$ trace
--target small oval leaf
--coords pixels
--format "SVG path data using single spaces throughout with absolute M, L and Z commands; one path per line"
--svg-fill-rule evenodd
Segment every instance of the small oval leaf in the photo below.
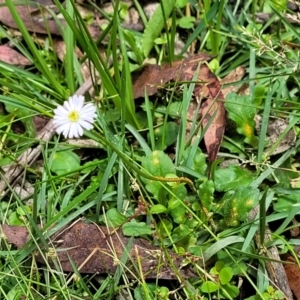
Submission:
M 211 281 L 207 281 L 202 284 L 200 288 L 202 292 L 207 293 L 212 293 L 218 290 L 218 288 L 219 288 L 217 284 Z
M 157 205 L 153 205 L 150 209 L 150 213 L 155 214 L 159 214 L 164 213 L 167 209 L 166 207 L 160 204 L 155 204 Z
M 123 225 L 122 230 L 124 235 L 129 236 L 133 236 L 135 237 L 144 235 L 151 234 L 154 232 L 150 227 L 150 226 L 143 222 L 138 223 L 134 222 L 130 222 Z
M 224 285 L 230 282 L 232 278 L 233 274 L 233 272 L 232 268 L 228 267 L 223 267 L 225 268 L 222 268 L 219 274 L 219 279 L 222 285 Z

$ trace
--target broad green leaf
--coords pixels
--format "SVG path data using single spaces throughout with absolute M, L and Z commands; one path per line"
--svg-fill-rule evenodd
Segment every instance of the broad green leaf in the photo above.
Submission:
M 179 20 L 178 25 L 180 27 L 184 29 L 189 29 L 194 27 L 195 17 L 188 16 L 184 16 L 186 17 L 183 17 Z
M 212 180 L 208 180 L 204 182 L 199 186 L 199 188 L 198 193 L 201 200 L 201 201 L 208 211 L 212 210 L 211 209 L 211 206 L 214 199 L 213 195 L 214 193 L 214 183 Z
M 212 274 L 219 274 L 219 273 L 225 266 L 225 265 L 224 261 L 220 260 L 215 263 L 215 267 L 212 269 L 216 271 Z
M 154 43 L 157 45 L 162 45 L 167 43 L 168 41 L 166 37 L 166 36 L 162 37 L 159 37 L 154 40 Z
M 66 150 L 64 151 L 60 151 L 55 153 L 53 159 L 51 167 L 51 171 L 52 171 L 58 175 L 61 175 L 70 172 L 79 168 L 80 166 L 80 159 L 77 154 L 76 154 L 70 150 Z
M 225 199 L 223 208 L 224 216 L 224 223 L 228 226 L 235 226 L 239 224 L 239 221 L 244 221 L 246 220 L 251 209 L 255 207 L 258 203 L 259 199 L 259 190 L 254 187 L 250 186 L 248 187 L 238 187 L 233 194 L 231 192 L 229 200 L 226 195 L 224 195 Z
M 265 86 L 261 85 L 257 85 L 254 90 L 254 103 L 257 107 L 258 106 L 262 105 L 262 101 L 265 97 L 266 93 L 266 89 Z
M 15 300 L 22 299 L 22 298 L 24 294 L 24 288 L 25 288 L 21 283 L 20 286 L 12 288 L 11 288 L 5 297 L 6 300 Z
M 30 216 L 32 212 L 31 207 L 27 206 L 23 206 L 25 207 L 19 207 L 13 212 L 9 215 L 8 219 L 8 223 L 11 225 L 17 226 L 24 225 L 24 224 L 26 220 L 26 214 L 27 212 Z M 26 211 L 26 212 L 24 211 L 25 209 Z
M 134 290 L 134 299 L 137 300 L 154 299 L 155 299 L 154 292 L 155 294 L 157 285 L 150 283 L 148 283 L 144 285 L 138 285 Z M 146 290 L 146 294 L 145 292 Z
M 153 152 L 148 156 L 142 158 L 142 168 L 144 169 L 153 176 L 164 177 L 168 176 L 166 175 L 174 174 L 173 178 L 174 177 L 176 177 L 175 172 L 175 168 L 170 157 L 166 155 L 163 151 L 157 150 Z M 160 189 L 162 188 L 162 184 L 160 182 L 152 180 L 146 179 L 143 180 L 146 182 L 146 189 L 153 194 L 158 201 L 159 197 Z
M 15 110 L 9 114 L 5 115 L 0 115 L 0 128 L 2 128 L 6 126 L 11 125 L 11 124 L 13 121 L 17 113 L 17 110 Z
M 188 248 L 188 252 L 193 255 L 200 257 L 202 257 L 203 252 L 203 248 L 202 246 L 194 245 L 195 246 L 191 246 Z
M 160 204 L 155 204 L 157 205 L 153 205 L 150 209 L 150 213 L 153 214 L 159 214 L 164 213 L 167 209 L 166 207 Z
M 188 227 L 192 229 L 193 228 L 199 228 L 200 225 L 201 227 L 201 220 L 200 222 L 198 218 L 195 218 L 190 215 L 189 214 L 185 223 L 185 225 L 189 226 Z
M 283 12 L 286 10 L 287 6 L 287 0 L 266 0 L 265 2 L 264 0 L 263 11 L 265 13 L 273 13 L 274 8 L 278 13 Z
M 111 208 L 113 209 L 109 209 L 106 213 L 106 216 L 108 224 L 108 226 L 112 227 L 116 227 L 120 226 L 126 222 L 127 220 L 127 218 L 119 212 L 116 208 Z
M 139 286 L 135 288 L 134 291 L 134 299 L 139 300 L 144 300 L 145 298 L 144 291 L 142 286 Z
M 227 191 L 233 189 L 233 190 L 239 187 L 243 186 L 247 186 L 256 178 L 256 174 L 240 166 L 235 165 L 231 164 L 233 165 L 230 165 L 226 168 L 222 169 L 220 168 L 215 171 L 215 189 L 220 192 L 223 191 Z
M 31 214 L 32 211 L 30 206 L 25 206 L 21 207 L 18 207 L 17 210 L 16 209 L 18 215 L 21 216 L 26 216 L 26 213 L 29 214 Z M 25 213 L 24 208 L 26 211 Z
M 184 160 L 183 164 L 187 167 L 197 172 L 202 175 L 206 175 L 205 174 L 207 167 L 206 159 L 207 155 L 201 152 L 200 148 L 196 148 L 196 149 L 195 153 L 192 153 L 193 147 L 189 146 L 183 153 L 183 160 Z
M 176 6 L 178 6 L 178 8 L 182 8 L 186 6 L 187 5 L 189 1 L 187 0 L 176 0 Z
M 245 147 L 243 141 L 244 139 L 245 138 L 241 136 L 236 134 L 237 135 L 232 135 L 230 138 L 230 140 L 223 140 L 221 146 L 221 147 L 226 149 L 229 150 L 230 153 L 234 153 L 239 155 L 239 157 L 244 158 L 245 158 Z
M 252 102 L 250 96 L 239 96 L 236 94 L 232 93 L 227 95 L 225 105 L 229 118 L 235 122 L 237 127 L 237 132 L 245 137 L 244 142 L 253 146 L 256 146 L 258 142 L 258 138 L 254 135 L 255 129 L 255 124 L 254 117 L 256 112 L 256 108 L 254 107 Z
M 223 267 L 225 268 L 222 268 L 219 274 L 219 279 L 222 285 L 224 285 L 230 282 L 232 278 L 233 274 L 232 268 L 228 267 Z
M 175 185 L 172 190 L 172 194 L 174 194 L 174 196 L 172 195 L 171 194 L 169 199 L 168 197 L 167 200 L 168 208 L 174 210 L 172 209 L 176 209 L 182 202 L 186 197 L 187 195 L 187 191 L 185 187 L 181 184 L 176 183 L 176 187 Z
M 182 224 L 181 224 L 173 230 L 172 236 L 172 240 L 175 242 L 177 242 L 182 239 L 186 237 L 192 233 L 192 229 L 191 231 L 186 225 Z
M 197 240 L 196 233 L 184 224 L 180 224 L 179 226 L 174 229 L 172 235 L 172 240 L 174 244 L 175 242 L 177 246 L 182 248 L 187 249 L 192 246 L 196 244 Z
M 211 60 L 208 65 L 210 69 L 213 73 L 216 73 L 220 67 L 219 60 L 216 58 L 215 58 Z
M 157 293 L 158 296 L 159 294 L 159 299 L 167 299 L 165 300 L 169 299 L 169 289 L 167 287 L 161 286 L 163 287 L 158 288 Z
M 219 289 L 219 285 L 214 282 L 211 281 L 207 281 L 203 283 L 200 288 L 203 293 L 212 293 L 218 290 Z
M 20 220 L 18 213 L 15 211 L 11 213 L 8 218 L 8 223 L 9 225 L 18 226 L 24 225 L 24 222 Z
M 165 237 L 169 235 L 173 228 L 173 223 L 170 221 L 166 219 L 162 219 L 159 223 L 158 225 L 158 229 L 160 236 Z
M 239 293 L 240 292 L 238 287 L 234 285 L 230 284 L 225 284 L 227 285 L 222 286 L 232 298 L 232 299 L 236 299 L 238 297 Z M 225 298 L 229 297 L 221 290 L 221 294 L 224 294 L 224 298 Z
M 148 171 L 151 175 L 156 176 L 160 176 L 164 177 L 168 175 L 169 174 L 174 174 L 175 176 L 175 168 L 170 157 L 163 152 L 164 151 L 157 150 L 153 152 L 152 151 L 151 155 L 147 156 L 142 159 L 142 167 Z
M 273 205 L 274 210 L 277 212 L 287 212 L 291 210 L 293 205 L 299 202 L 299 194 L 291 194 L 289 195 L 278 195 L 277 200 Z
M 170 213 L 173 218 L 174 222 L 178 224 L 182 224 L 186 221 L 187 217 L 187 211 L 185 206 L 180 203 L 179 206 L 174 209 L 170 211 Z
M 163 106 L 158 106 L 154 113 L 154 115 L 156 118 L 160 118 L 164 117 L 166 113 L 171 117 L 175 119 L 179 118 L 181 116 L 182 108 L 182 101 L 174 101 L 168 105 L 168 107 L 161 105 Z
M 143 49 L 145 57 L 149 57 L 148 56 L 154 44 L 155 39 L 158 37 L 164 27 L 166 19 L 165 21 L 164 17 L 168 18 L 170 15 L 175 5 L 175 1 L 173 0 L 162 0 L 157 8 L 151 18 L 146 25 L 146 27 L 142 38 L 141 47 Z M 163 14 L 162 8 L 163 6 L 164 12 Z
M 91 172 L 95 170 L 97 168 L 105 171 L 106 165 L 107 167 L 108 159 L 98 160 L 100 159 L 96 159 L 87 162 L 82 166 L 85 167 L 81 172 L 82 174 L 86 174 Z
M 161 126 L 157 128 L 154 130 L 155 140 L 155 148 L 158 150 L 164 150 L 169 146 L 175 143 L 176 141 L 179 129 L 179 125 L 178 125 L 174 122 L 168 122 L 165 126 Z
M 144 235 L 153 234 L 154 231 L 150 228 L 150 226 L 143 222 L 138 223 L 136 222 L 128 222 L 130 223 L 125 223 L 122 227 L 123 234 L 127 236 L 133 236 L 135 237 Z

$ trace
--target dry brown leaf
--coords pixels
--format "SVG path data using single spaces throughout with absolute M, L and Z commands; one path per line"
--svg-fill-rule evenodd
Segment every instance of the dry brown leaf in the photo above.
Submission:
M 199 66 L 197 81 L 199 81 L 194 90 L 194 94 L 197 99 L 206 99 L 206 101 L 202 104 L 200 113 L 203 117 L 203 121 L 202 128 L 205 128 L 207 124 L 210 124 L 204 136 L 205 143 L 209 158 L 211 162 L 215 160 L 222 141 L 225 127 L 225 118 L 224 97 L 222 93 L 220 84 L 217 78 L 210 70 L 205 63 L 213 57 L 202 52 L 191 57 L 173 63 L 172 66 L 166 64 L 161 67 L 154 65 L 147 66 L 136 80 L 134 80 L 133 90 L 135 98 L 143 97 L 146 91 L 149 96 L 157 93 L 158 89 L 171 80 L 176 81 L 192 80 Z M 191 108 L 187 117 L 190 120 L 194 118 L 193 113 L 194 113 L 195 103 L 191 103 Z M 196 119 L 200 119 L 198 115 Z
M 0 48 L 0 61 L 2 61 L 9 64 L 19 66 L 27 66 L 32 64 L 28 59 L 21 54 L 15 50 L 5 45 L 1 45 Z
M 206 64 L 201 64 L 198 75 L 197 80 L 202 83 L 197 84 L 194 90 L 194 94 L 197 99 L 206 99 L 206 101 L 202 103 L 200 112 L 203 119 L 202 124 L 202 128 L 206 130 L 204 134 L 204 140 L 210 162 L 212 162 L 216 159 L 223 137 L 225 129 L 226 119 L 225 117 L 226 113 L 223 101 L 225 100 L 221 90 L 221 86 L 217 78 L 210 70 Z M 198 63 L 190 64 L 184 72 L 185 77 L 188 79 L 192 79 L 198 67 Z
M 58 11 L 56 7 L 51 0 L 38 0 L 28 5 L 16 5 L 15 7 L 21 18 L 25 26 L 29 32 L 44 34 L 51 34 L 60 36 L 62 35 L 60 27 L 57 24 L 55 20 L 51 19 L 51 14 L 49 14 L 47 10 L 53 10 L 54 13 Z M 2 23 L 11 28 L 18 29 L 18 27 L 15 22 L 11 14 L 9 9 L 5 5 L 5 0 L 0 0 L 0 19 Z M 100 36 L 99 26 L 92 25 L 87 27 L 91 35 L 95 40 Z M 66 28 L 66 24 L 65 20 L 60 20 L 62 28 Z
M 222 92 L 224 96 L 224 99 L 226 99 L 226 97 L 229 93 L 236 92 L 240 89 L 241 85 L 239 84 L 240 85 L 236 84 L 241 81 L 245 74 L 245 67 L 241 66 L 239 66 L 228 74 L 227 76 L 220 81 L 220 83 L 222 87 Z M 225 85 L 226 85 L 226 87 L 222 86 Z
M 226 113 L 224 103 L 220 101 L 212 99 L 213 98 L 209 98 L 201 105 L 201 111 L 203 118 L 202 126 L 206 131 L 204 135 L 204 140 L 209 157 L 210 162 L 215 161 L 223 138 L 225 127 L 226 119 L 225 117 Z
M 47 34 L 48 33 L 47 28 L 48 28 L 50 33 L 60 35 L 60 30 L 58 26 L 55 21 L 51 20 L 47 20 L 47 18 L 43 18 L 43 13 L 47 12 L 41 7 L 56 8 L 51 0 L 37 0 L 36 4 L 26 5 L 16 5 L 15 7 L 26 27 L 28 31 Z M 18 28 L 11 14 L 9 9 L 5 6 L 0 6 L 0 18 L 1 22 L 7 26 L 12 27 L 10 28 L 18 29 Z M 0 0 L 0 4 L 5 4 L 5 0 Z
M 300 278 L 300 270 L 298 265 L 295 261 L 293 257 L 290 255 L 288 255 L 285 260 L 288 262 L 294 262 L 291 264 L 284 264 L 284 268 L 288 279 L 289 285 L 294 295 L 295 299 L 300 299 L 300 284 L 299 286 Z
M 184 59 L 180 61 L 175 61 L 172 65 L 166 64 L 162 66 L 154 65 L 149 65 L 145 66 L 143 70 L 139 75 L 134 81 L 133 86 L 133 93 L 135 99 L 145 96 L 145 89 L 149 97 L 150 96 L 156 94 L 158 90 L 164 86 L 167 82 L 171 81 L 190 79 L 191 75 L 188 76 L 188 73 L 185 72 L 188 67 L 196 65 L 196 69 L 199 62 L 209 61 L 213 57 L 209 55 L 204 53 L 200 53 L 191 57 Z
M 267 128 L 267 135 L 265 141 L 266 146 L 263 152 L 267 155 L 276 155 L 285 152 L 293 146 L 296 139 L 296 133 L 294 128 L 291 128 L 286 134 L 280 141 L 276 148 L 271 152 L 270 151 L 275 143 L 276 143 L 283 132 L 285 131 L 289 124 L 288 120 L 277 117 L 270 116 Z M 256 124 L 256 131 L 261 132 L 262 118 L 260 115 L 255 115 L 254 120 Z
M 106 227 L 79 222 L 61 230 L 52 237 L 48 247 L 55 247 L 56 255 L 51 259 L 49 255 L 43 255 L 48 258 L 48 262 L 50 266 L 54 266 L 53 260 L 58 259 L 63 271 L 71 272 L 74 270 L 70 261 L 71 258 L 81 273 L 101 273 L 114 274 L 120 263 L 120 260 L 126 246 L 129 242 L 130 238 L 124 236 L 120 231 L 114 232 L 113 228 L 108 230 Z M 190 266 L 181 266 L 184 258 L 170 251 L 165 252 L 159 248 L 153 246 L 146 240 L 137 237 L 133 241 L 133 245 L 129 251 L 129 257 L 126 266 L 124 270 L 129 277 L 138 276 L 142 274 L 147 278 L 176 279 L 178 274 L 174 274 L 170 261 L 174 264 L 182 277 L 196 277 Z M 25 227 L 21 227 L 2 225 L 2 229 L 7 238 L 8 243 L 12 243 L 19 248 L 23 247 L 30 237 Z M 45 264 L 44 258 L 39 253 L 35 257 L 38 262 Z M 141 270 L 137 269 L 141 265 Z

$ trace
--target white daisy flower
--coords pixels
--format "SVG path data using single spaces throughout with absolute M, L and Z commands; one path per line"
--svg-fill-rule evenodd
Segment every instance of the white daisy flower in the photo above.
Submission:
M 54 119 L 53 123 L 56 128 L 56 132 L 59 134 L 63 134 L 65 138 L 78 138 L 83 135 L 83 129 L 90 130 L 93 128 L 93 123 L 96 116 L 96 109 L 94 105 L 90 103 L 84 105 L 84 97 L 80 95 L 75 95 L 70 97 L 68 101 L 65 101 L 63 105 L 58 106 L 54 111 Z

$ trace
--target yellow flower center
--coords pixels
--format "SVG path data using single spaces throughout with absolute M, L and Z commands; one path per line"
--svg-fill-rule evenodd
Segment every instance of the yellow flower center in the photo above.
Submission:
M 69 113 L 68 117 L 69 121 L 73 122 L 77 122 L 79 119 L 79 113 L 75 111 L 73 111 Z

